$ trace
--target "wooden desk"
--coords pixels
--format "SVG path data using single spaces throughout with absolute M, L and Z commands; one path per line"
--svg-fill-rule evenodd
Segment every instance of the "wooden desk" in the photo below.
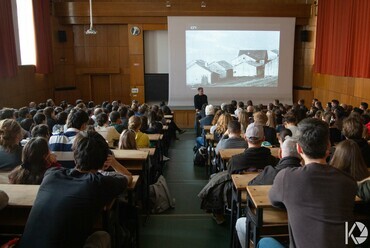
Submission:
M 204 124 L 203 129 L 205 133 L 209 133 L 212 126 L 213 125 L 205 125 Z
M 230 236 L 231 238 L 230 247 L 235 247 L 236 235 L 235 228 L 236 220 L 241 216 L 242 202 L 246 203 L 246 188 L 249 182 L 255 178 L 258 174 L 259 173 L 247 173 L 243 174 L 232 174 L 231 176 L 233 185 L 232 190 L 231 206 L 230 225 Z
M 164 131 L 168 131 L 168 125 L 163 125 L 162 131 L 163 130 Z
M 150 141 L 158 141 L 162 139 L 163 138 L 163 134 L 147 134 L 149 138 Z
M 222 149 L 219 151 L 221 159 L 225 161 L 226 162 L 231 159 L 232 156 L 239 154 L 244 152 L 245 148 L 234 148 L 232 149 Z M 278 158 L 279 156 L 279 148 L 273 147 L 274 148 L 269 148 L 271 152 L 271 155 Z
M 150 153 L 149 154 L 149 156 L 154 156 L 156 149 L 157 148 L 139 148 L 138 150 L 146 152 Z
M 167 119 L 173 119 L 173 115 L 164 115 L 164 118 Z

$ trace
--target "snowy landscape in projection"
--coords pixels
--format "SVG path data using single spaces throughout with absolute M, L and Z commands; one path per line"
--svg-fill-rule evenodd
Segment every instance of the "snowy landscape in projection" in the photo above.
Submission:
M 186 85 L 192 88 L 201 86 L 206 87 L 278 87 L 279 57 L 279 51 L 280 31 L 258 31 L 242 30 L 238 31 L 224 30 L 186 30 Z

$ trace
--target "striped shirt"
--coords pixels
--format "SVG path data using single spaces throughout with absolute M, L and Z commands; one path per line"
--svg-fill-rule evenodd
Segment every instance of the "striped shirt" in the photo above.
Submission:
M 57 160 L 63 167 L 68 168 L 74 168 L 75 166 L 73 154 L 72 149 L 72 145 L 74 140 L 76 136 L 80 131 L 80 130 L 73 128 L 67 128 L 66 132 L 55 135 L 52 135 L 49 140 L 49 147 L 52 152 L 57 155 Z

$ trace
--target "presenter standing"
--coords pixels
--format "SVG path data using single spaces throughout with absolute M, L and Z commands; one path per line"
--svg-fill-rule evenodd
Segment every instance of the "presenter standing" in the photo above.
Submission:
M 203 104 L 208 104 L 207 94 L 206 96 L 204 93 L 204 91 L 202 87 L 200 87 L 196 90 L 198 90 L 198 94 L 194 96 L 194 105 L 196 113 L 195 116 L 195 124 L 194 126 L 196 134 L 196 137 L 200 136 L 201 131 L 199 125 L 199 121 L 202 117 L 200 113 L 200 112 L 202 108 Z
M 204 104 L 208 104 L 207 94 L 206 96 L 204 93 L 204 91 L 202 87 L 200 87 L 196 90 L 198 90 L 198 94 L 194 96 L 194 105 L 196 112 L 199 112 Z

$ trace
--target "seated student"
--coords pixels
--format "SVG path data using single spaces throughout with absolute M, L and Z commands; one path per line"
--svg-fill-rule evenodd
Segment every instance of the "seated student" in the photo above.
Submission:
M 149 148 L 150 146 L 150 141 L 148 135 L 140 131 L 141 123 L 141 118 L 137 116 L 132 116 L 129 118 L 128 129 L 129 129 L 133 130 L 135 133 L 135 137 L 136 143 L 138 148 Z
M 68 168 L 72 168 L 76 165 L 73 160 L 72 145 L 75 138 L 78 133 L 86 129 L 89 118 L 86 112 L 80 109 L 72 109 L 68 116 L 67 123 L 67 128 L 66 132 L 59 134 L 53 135 L 50 137 L 49 144 L 50 150 L 56 153 L 58 162 L 64 167 Z
M 138 150 L 136 142 L 135 137 L 136 136 L 134 131 L 130 129 L 126 129 L 121 133 L 119 142 L 118 149 L 127 150 Z
M 241 131 L 243 135 L 245 132 L 245 131 L 250 123 L 249 117 L 246 111 L 245 110 L 241 110 L 239 113 L 238 118 L 238 120 L 241 125 Z
M 222 113 L 218 119 L 216 124 L 211 127 L 210 132 L 210 133 L 214 135 L 214 139 L 215 141 L 219 141 L 219 140 L 227 129 L 228 123 L 233 120 L 233 119 L 229 113 L 225 112 L 223 113 Z
M 121 125 L 126 129 L 128 128 L 128 108 L 126 106 L 123 106 L 119 107 L 118 111 L 120 114 L 121 121 Z
M 365 162 L 368 168 L 370 167 L 370 149 L 369 145 L 365 139 L 363 137 L 364 126 L 361 122 L 360 118 L 358 118 L 355 116 L 351 116 L 345 119 L 344 118 L 342 132 L 346 139 L 350 139 L 356 142 L 360 149 Z
M 341 130 L 338 129 L 335 125 L 335 117 L 334 113 L 330 112 L 325 112 L 323 115 L 322 120 L 329 124 L 330 140 L 331 146 L 333 146 L 343 140 Z
M 120 117 L 120 113 L 116 111 L 112 111 L 109 116 L 110 121 L 110 126 L 113 126 L 116 130 L 118 133 L 122 133 L 122 132 L 125 128 L 123 124 L 122 126 L 122 121 Z
M 281 169 L 299 167 L 301 166 L 300 161 L 300 157 L 297 151 L 296 146 L 297 142 L 289 137 L 282 143 L 280 153 L 281 159 L 275 167 L 271 166 L 267 166 L 257 177 L 248 183 L 248 185 L 272 185 L 275 177 Z M 238 219 L 235 226 L 239 240 L 241 246 L 244 248 L 246 243 L 245 239 L 246 235 L 246 218 L 244 217 Z
M 265 137 L 265 141 L 267 141 L 272 145 L 277 145 L 278 143 L 278 141 L 276 135 L 276 129 L 268 126 L 266 125 L 268 120 L 268 118 L 266 114 L 260 111 L 259 112 L 255 112 L 253 116 L 254 116 L 254 121 L 255 125 L 259 125 L 263 126 L 264 133 Z
M 247 142 L 239 135 L 241 135 L 241 131 L 240 127 L 241 127 L 240 123 L 234 120 L 229 122 L 227 130 L 219 141 L 215 149 L 217 155 L 221 149 L 234 148 L 247 148 L 248 146 Z
M 46 121 L 46 116 L 42 113 L 37 113 L 33 116 L 33 120 L 35 124 L 36 125 L 43 124 L 47 124 Z
M 41 137 L 37 137 L 29 140 L 23 149 L 22 156 L 22 164 L 18 166 L 8 175 L 9 183 L 14 184 L 34 184 L 36 185 L 41 184 L 46 170 L 51 167 L 61 167 L 56 161 L 56 156 L 50 153 L 47 140 Z
M 270 149 L 265 147 L 261 147 L 261 145 L 264 140 L 264 134 L 262 126 L 255 125 L 253 123 L 248 126 L 245 134 L 245 138 L 248 144 L 248 148 L 241 154 L 234 155 L 230 160 L 228 166 L 228 170 L 230 174 L 237 173 L 246 170 L 250 171 L 263 170 L 265 166 L 270 165 L 277 165 L 278 159 L 271 155 Z
M 284 116 L 284 127 L 291 130 L 292 134 L 292 138 L 295 138 L 297 135 L 298 128 L 297 127 L 297 121 L 296 117 L 293 112 L 290 112 L 285 115 Z
M 49 106 L 50 107 L 46 107 L 43 111 L 43 113 L 44 113 L 46 117 L 46 121 L 50 131 L 51 132 L 53 131 L 53 127 L 56 123 L 56 121 L 55 112 L 53 107 Z
M 359 148 L 355 141 L 347 139 L 341 142 L 337 145 L 333 156 L 330 162 L 330 165 L 349 174 L 357 181 L 361 181 L 369 176 L 369 172 L 365 163 L 363 157 Z
M 13 169 L 17 166 L 21 164 L 22 147 L 19 144 L 22 139 L 22 131 L 20 126 L 15 120 L 11 119 L 6 119 L 1 121 L 0 122 L 0 171 L 4 172 L 9 171 Z
M 326 158 L 329 153 L 329 128 L 326 122 L 316 119 L 304 119 L 298 125 L 297 139 L 298 138 L 297 150 L 305 162 L 305 166 L 294 168 L 287 168 L 279 172 L 276 177 L 269 193 L 269 197 L 273 206 L 281 208 L 286 207 L 289 218 L 289 225 L 290 247 L 345 247 L 343 237 L 345 237 L 345 222 L 353 220 L 353 215 L 354 201 L 357 189 L 356 181 L 349 175 L 331 166 L 327 165 Z
M 41 137 L 49 141 L 50 137 L 50 134 L 48 126 L 45 124 L 41 124 L 34 126 L 31 132 L 31 137 L 35 138 L 37 137 Z
M 205 109 L 205 117 L 201 118 L 199 121 L 199 126 L 202 132 L 205 125 L 211 125 L 214 117 L 215 115 L 215 111 L 213 105 L 207 105 Z
M 155 111 L 150 111 L 148 114 L 147 119 L 148 129 L 146 129 L 145 133 L 151 134 L 162 133 L 163 129 L 163 124 L 159 121 L 157 121 L 157 115 Z
M 104 138 L 96 132 L 91 132 L 85 133 L 81 132 L 77 136 L 74 143 L 73 152 L 76 163 L 76 167 L 72 169 L 60 168 L 52 168 L 46 171 L 45 175 L 36 198 L 19 244 L 19 248 L 26 247 L 93 247 L 86 243 L 92 239 L 91 235 L 97 237 L 99 241 L 103 242 L 99 237 L 99 233 L 92 233 L 94 224 L 98 216 L 100 216 L 103 207 L 112 201 L 116 197 L 123 192 L 132 179 L 131 173 L 114 159 Z M 107 169 L 108 167 L 112 167 L 116 173 L 110 173 L 106 175 L 100 174 L 99 170 Z M 110 239 L 108 234 L 104 233 L 105 240 L 106 244 L 101 247 L 110 247 Z
M 114 141 L 118 141 L 119 139 L 120 134 L 113 126 L 109 126 L 109 122 L 108 115 L 105 113 L 101 113 L 96 117 L 96 121 L 98 125 L 95 127 L 95 131 L 97 132 L 105 138 L 108 143 L 109 147 L 114 147 Z
M 53 127 L 52 133 L 54 134 L 58 134 L 64 132 L 66 128 L 66 124 L 68 116 L 68 113 L 63 111 L 61 112 L 59 112 L 56 117 L 56 123 Z

